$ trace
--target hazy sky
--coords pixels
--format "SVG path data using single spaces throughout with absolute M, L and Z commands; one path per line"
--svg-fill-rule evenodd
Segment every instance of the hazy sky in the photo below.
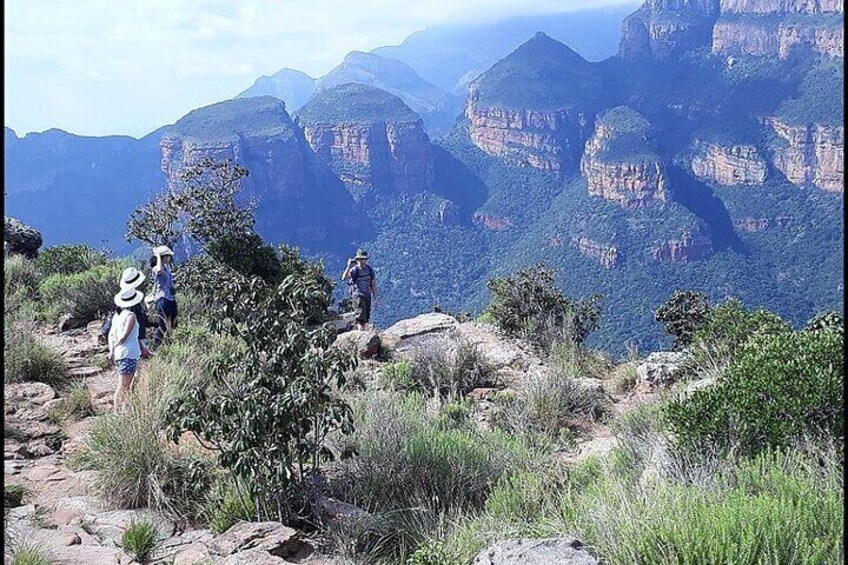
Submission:
M 319 77 L 334 67 L 352 50 L 369 51 L 381 45 L 396 45 L 413 32 L 436 24 L 493 21 L 509 16 L 542 14 L 619 4 L 637 4 L 638 0 L 180 0 L 6 0 L 5 5 L 5 124 L 20 134 L 56 127 L 82 135 L 126 134 L 140 136 L 174 121 L 194 108 L 230 98 L 250 86 L 257 77 L 289 66 Z

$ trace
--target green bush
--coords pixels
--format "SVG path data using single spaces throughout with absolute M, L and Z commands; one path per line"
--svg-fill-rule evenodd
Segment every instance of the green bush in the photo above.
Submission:
M 710 306 L 707 296 L 701 292 L 689 291 L 676 291 L 668 300 L 655 311 L 655 320 L 665 323 L 665 332 L 674 337 L 673 349 L 679 350 L 690 345 L 694 338 L 697 330 L 705 321 L 710 313 Z
M 136 560 L 141 563 L 146 563 L 154 550 L 161 540 L 156 525 L 149 521 L 145 520 L 132 520 L 124 532 L 121 539 L 121 547 Z
M 11 565 L 52 565 L 53 561 L 49 558 L 44 550 L 37 546 L 27 544 L 19 546 L 15 549 L 11 561 Z
M 460 562 L 449 557 L 445 549 L 444 543 L 436 540 L 428 540 L 416 549 L 407 559 L 405 565 L 460 565 Z
M 95 415 L 95 410 L 92 401 L 90 393 L 84 382 L 80 381 L 74 381 L 67 392 L 67 395 L 54 407 L 48 411 L 48 417 L 55 422 L 73 419 L 78 420 Z
M 753 334 L 772 334 L 785 333 L 791 331 L 790 325 L 774 313 L 761 308 L 751 311 L 746 310 L 741 302 L 735 298 L 731 298 L 711 310 L 702 324 L 695 331 L 693 341 L 701 343 L 711 348 L 727 348 L 731 353 L 746 342 Z
M 681 446 L 697 450 L 707 446 L 723 450 L 732 449 L 744 453 L 753 453 L 768 447 L 785 445 L 794 438 L 808 432 L 825 433 L 837 438 L 842 434 L 843 416 L 843 339 L 835 332 L 785 332 L 755 335 L 741 348 L 727 370 L 714 387 L 695 392 L 691 397 L 670 402 L 666 410 L 670 425 Z
M 836 312 L 831 311 L 816 315 L 805 326 L 805 331 L 817 332 L 822 331 L 832 331 L 844 337 L 844 321 L 841 315 Z
M 42 279 L 42 274 L 35 261 L 18 254 L 4 257 L 4 297 L 8 301 L 10 297 L 20 292 L 24 298 L 32 297 Z
M 412 363 L 406 359 L 401 360 L 385 365 L 380 372 L 380 383 L 383 388 L 387 388 L 399 390 L 413 390 L 415 387 L 415 383 L 412 379 Z
M 593 295 L 582 301 L 575 301 L 564 296 L 554 283 L 554 271 L 543 264 L 517 271 L 514 276 L 488 280 L 487 286 L 493 295 L 488 310 L 502 329 L 510 335 L 527 338 L 546 349 L 556 339 L 562 339 L 580 344 L 599 327 L 600 309 L 600 295 Z
M 44 308 L 44 315 L 50 322 L 55 322 L 64 314 L 70 314 L 73 318 L 83 324 L 102 318 L 107 312 L 114 309 L 114 296 L 118 290 L 118 281 L 122 271 L 128 265 L 122 261 L 115 261 L 107 264 L 95 266 L 85 271 L 69 275 L 55 274 L 45 279 L 39 286 L 39 292 Z
M 36 264 L 45 276 L 50 276 L 55 274 L 68 275 L 83 272 L 89 269 L 107 263 L 107 252 L 96 250 L 87 245 L 81 245 L 65 245 L 53 246 L 42 249 L 39 253 Z
M 34 328 L 28 324 L 8 322 L 4 330 L 5 343 L 4 350 L 4 379 L 6 383 L 35 381 L 57 386 L 65 383 L 67 378 L 64 362 L 60 353 L 44 343 L 34 332 Z
M 207 498 L 203 511 L 203 516 L 209 525 L 210 529 L 215 535 L 219 535 L 240 521 L 249 521 L 255 517 L 256 510 L 251 498 L 239 493 L 237 485 L 232 479 L 222 479 L 214 484 Z
M 226 235 L 210 241 L 207 247 L 209 254 L 216 260 L 228 266 L 247 278 L 258 277 L 269 284 L 276 285 L 281 282 L 284 274 L 280 260 L 274 248 L 264 244 L 261 237 L 254 233 L 238 235 Z

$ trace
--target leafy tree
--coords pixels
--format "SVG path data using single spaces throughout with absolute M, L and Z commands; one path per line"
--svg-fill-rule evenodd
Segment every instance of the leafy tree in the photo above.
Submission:
M 655 310 L 655 320 L 665 323 L 665 331 L 674 337 L 673 350 L 680 350 L 690 345 L 694 338 L 696 330 L 705 322 L 710 312 L 710 305 L 706 295 L 696 291 L 675 291 L 668 300 Z
M 694 340 L 712 348 L 724 348 L 727 352 L 732 353 L 752 336 L 756 334 L 770 334 L 785 333 L 791 331 L 791 326 L 777 315 L 763 308 L 750 311 L 743 306 L 742 302 L 735 298 L 730 298 L 710 311 L 704 322 L 695 331 Z
M 346 402 L 333 392 L 344 385 L 346 373 L 355 366 L 356 358 L 332 346 L 335 335 L 326 325 L 310 325 L 310 315 L 327 304 L 326 292 L 319 280 L 303 274 L 287 274 L 278 286 L 271 289 L 258 277 L 248 280 L 232 277 L 220 282 L 217 297 L 220 311 L 211 323 L 213 331 L 238 338 L 244 346 L 218 362 L 214 368 L 212 385 L 194 387 L 174 402 L 169 411 L 169 437 L 175 442 L 184 431 L 191 432 L 217 450 L 220 464 L 232 471 L 240 488 L 253 501 L 259 519 L 273 517 L 282 521 L 293 513 L 290 497 L 294 488 L 320 469 L 322 462 L 334 456 L 324 443 L 327 435 L 336 429 L 346 433 L 352 431 L 351 409 Z
M 811 332 L 830 331 L 836 332 L 839 336 L 844 336 L 844 321 L 841 315 L 833 311 L 821 313 L 813 317 L 806 325 L 804 329 Z
M 253 232 L 255 202 L 250 201 L 245 206 L 236 201 L 243 188 L 241 180 L 249 174 L 248 170 L 228 160 L 219 162 L 207 158 L 185 167 L 177 175 L 176 181 L 164 191 L 131 214 L 126 237 L 128 241 L 140 240 L 153 246 L 163 244 L 173 247 L 180 241 L 190 248 L 194 244 L 202 247 L 219 238 L 241 238 Z
M 283 268 L 273 246 L 266 245 L 258 234 L 250 233 L 241 236 L 225 235 L 216 238 L 208 243 L 207 252 L 217 261 L 228 266 L 238 273 L 248 278 L 257 276 L 270 285 L 278 285 L 283 279 Z
M 520 270 L 510 277 L 490 279 L 486 284 L 493 296 L 488 309 L 502 329 L 512 335 L 525 336 L 534 335 L 543 347 L 549 346 L 556 337 L 563 337 L 581 345 L 590 334 L 599 327 L 601 295 L 595 294 L 583 300 L 576 301 L 564 296 L 554 282 L 554 271 L 541 263 L 535 266 Z
M 734 450 L 742 454 L 753 454 L 770 447 L 781 447 L 806 434 L 825 433 L 836 438 L 843 436 L 843 382 L 844 378 L 843 339 L 837 332 L 803 332 L 762 333 L 755 335 L 740 348 L 728 369 L 713 387 L 695 392 L 691 397 L 674 400 L 665 408 L 671 427 L 679 444 L 696 452 L 716 448 L 724 452 Z

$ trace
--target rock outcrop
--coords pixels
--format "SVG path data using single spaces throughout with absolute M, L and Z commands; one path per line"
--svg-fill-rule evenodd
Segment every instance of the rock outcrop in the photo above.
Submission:
M 744 232 L 760 232 L 787 226 L 795 219 L 791 216 L 777 216 L 773 218 L 763 217 L 756 218 L 752 217 L 741 218 L 733 220 L 733 225 L 735 229 Z
M 562 538 L 524 539 L 504 540 L 493 545 L 484 550 L 472 560 L 472 565 L 597 565 L 598 561 L 586 550 L 582 542 L 571 536 Z
M 798 186 L 813 185 L 830 192 L 844 192 L 844 127 L 814 124 L 806 125 L 791 125 L 777 118 L 771 118 L 766 121 L 780 138 L 780 143 L 773 148 L 773 165 L 783 173 L 789 181 Z
M 589 193 L 627 208 L 632 209 L 661 204 L 669 199 L 667 180 L 662 161 L 655 149 L 655 143 L 649 123 L 636 111 L 624 106 L 620 106 L 609 111 L 598 118 L 594 135 L 586 145 L 580 165 L 581 172 L 587 180 Z
M 593 118 L 601 85 L 600 75 L 594 66 L 567 47 L 542 33 L 538 33 L 471 83 L 465 113 L 469 121 L 469 135 L 472 143 L 488 154 L 497 156 L 515 165 L 533 167 L 551 172 L 575 170 L 584 143 L 591 131 Z
M 696 141 L 694 145 L 696 149 L 691 161 L 691 167 L 694 174 L 703 180 L 727 186 L 740 185 L 760 185 L 765 181 L 767 170 L 767 163 L 755 145 L 746 144 L 724 144 Z
M 679 238 L 669 239 L 651 249 L 651 255 L 655 261 L 677 263 L 686 263 L 708 257 L 713 254 L 714 250 L 711 237 L 697 229 L 686 229 Z
M 12 217 L 4 216 L 4 248 L 8 253 L 15 254 L 19 254 L 32 259 L 36 257 L 42 244 L 42 236 L 37 230 Z
M 606 269 L 611 269 L 620 265 L 623 261 L 623 255 L 616 246 L 598 242 L 586 237 L 571 237 L 571 244 L 582 254 L 597 262 Z
M 624 20 L 619 50 L 619 55 L 625 59 L 662 58 L 678 55 L 686 51 L 705 45 L 709 45 L 713 24 L 719 15 L 719 0 L 647 0 L 639 9 Z
M 320 92 L 309 101 L 297 115 L 297 122 L 302 128 L 307 141 L 318 157 L 334 171 L 357 199 L 374 194 L 406 195 L 419 193 L 432 187 L 434 180 L 433 150 L 420 118 L 397 97 L 379 89 L 357 84 L 344 84 Z

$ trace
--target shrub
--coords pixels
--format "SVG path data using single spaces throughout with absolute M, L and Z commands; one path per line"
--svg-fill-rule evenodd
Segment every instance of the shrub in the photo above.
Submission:
M 10 297 L 19 292 L 23 298 L 32 297 L 42 279 L 42 275 L 37 266 L 36 261 L 28 259 L 21 255 L 16 254 L 4 257 L 4 297 L 8 301 Z
M 90 393 L 84 382 L 80 381 L 76 381 L 72 383 L 65 397 L 61 399 L 60 403 L 48 411 L 48 417 L 54 421 L 60 421 L 72 419 L 82 419 L 94 415 L 95 412 Z
M 804 329 L 806 331 L 814 332 L 825 331 L 831 331 L 836 332 L 839 336 L 844 336 L 844 322 L 842 316 L 836 312 L 831 311 L 816 315 L 807 323 Z
M 202 514 L 208 523 L 211 530 L 215 535 L 220 535 L 241 520 L 250 521 L 256 514 L 256 509 L 251 498 L 240 493 L 237 484 L 230 478 L 215 483 L 207 498 Z
M 129 554 L 141 563 L 146 563 L 159 542 L 159 533 L 155 524 L 146 520 L 132 520 L 124 532 L 121 539 L 121 547 Z
M 584 300 L 576 301 L 563 296 L 554 283 L 554 271 L 542 264 L 518 271 L 513 277 L 489 279 L 487 286 L 493 295 L 488 310 L 503 330 L 511 335 L 528 338 L 546 349 L 556 337 L 580 344 L 599 327 L 601 295 L 593 295 Z
M 710 313 L 710 306 L 706 295 L 700 292 L 690 291 L 676 291 L 668 300 L 655 311 L 655 320 L 665 323 L 665 332 L 674 337 L 673 350 L 679 350 L 691 344 L 695 336 L 695 332 L 705 321 Z
M 755 334 L 777 334 L 791 331 L 789 324 L 773 313 L 762 308 L 751 311 L 746 310 L 739 300 L 731 298 L 711 310 L 705 321 L 695 332 L 693 341 L 702 343 L 709 348 L 725 348 L 731 354 Z
M 217 238 L 209 243 L 207 247 L 209 254 L 216 260 L 226 265 L 247 278 L 258 277 L 268 284 L 275 286 L 281 282 L 284 274 L 282 266 L 274 248 L 264 244 L 261 237 L 254 233 L 239 235 L 227 235 Z
M 432 539 L 427 541 L 417 548 L 406 560 L 406 565 L 459 565 L 460 562 L 449 557 L 445 549 L 444 543 Z
M 43 274 L 47 276 L 56 274 L 67 275 L 83 272 L 89 269 L 107 263 L 107 252 L 96 250 L 82 243 L 82 245 L 63 245 L 47 247 L 39 252 L 36 264 Z
M 494 373 L 475 346 L 460 340 L 453 347 L 449 342 L 441 341 L 419 348 L 414 353 L 409 377 L 412 382 L 411 389 L 429 395 L 436 395 L 442 398 L 454 398 L 462 396 L 477 387 L 494 385 Z
M 670 402 L 666 411 L 671 427 L 681 445 L 696 450 L 703 445 L 713 445 L 725 450 L 734 449 L 744 453 L 754 453 L 768 447 L 785 445 L 792 439 L 806 432 L 826 433 L 834 437 L 841 436 L 843 421 L 843 375 L 842 338 L 835 332 L 789 332 L 757 335 L 742 347 L 716 386 L 696 392 L 689 398 Z
M 45 307 L 44 316 L 51 321 L 57 321 L 62 314 L 70 314 L 72 318 L 84 324 L 103 317 L 108 312 L 114 309 L 114 296 L 117 291 L 117 282 L 123 269 L 128 265 L 122 261 L 116 261 L 97 266 L 85 271 L 69 275 L 55 274 L 45 279 L 39 286 L 39 292 Z
M 12 565 L 52 565 L 53 561 L 49 558 L 43 549 L 34 545 L 25 544 L 20 546 L 15 549 L 11 562 Z
M 4 354 L 4 379 L 5 383 L 34 381 L 43 382 L 52 386 L 63 385 L 66 381 L 66 374 L 64 362 L 59 352 L 42 342 L 29 324 L 7 322 L 4 332 L 5 341 Z
M 400 390 L 413 390 L 415 387 L 415 383 L 412 379 L 412 365 L 410 361 L 406 359 L 405 359 L 385 365 L 381 370 L 380 375 L 380 383 L 383 388 L 388 388 Z

